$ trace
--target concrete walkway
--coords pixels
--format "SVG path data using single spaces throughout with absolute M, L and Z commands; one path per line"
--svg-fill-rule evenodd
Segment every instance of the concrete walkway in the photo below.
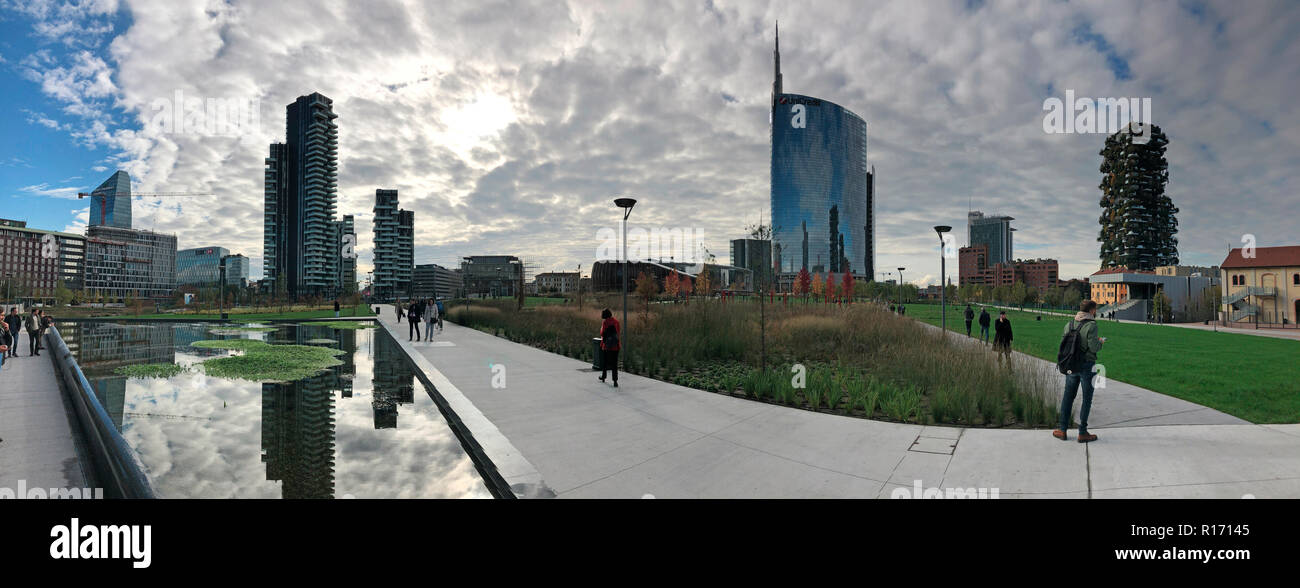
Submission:
M 1034 497 L 1300 497 L 1300 425 L 1262 426 L 1247 424 L 1161 424 L 1158 417 L 1144 417 L 1143 426 L 1093 424 L 1101 439 L 1092 445 L 1056 441 L 1044 430 L 969 429 L 896 424 L 800 410 L 695 390 L 629 374 L 622 375 L 620 389 L 597 382 L 588 364 L 448 323 L 432 343 L 407 344 L 406 324 L 397 324 L 391 307 L 386 307 L 380 319 L 435 382 L 443 382 L 469 401 L 522 455 L 505 457 L 536 469 L 528 483 L 542 481 L 560 497 L 587 498 L 886 498 L 915 488 L 996 488 L 1001 498 Z M 494 365 L 505 366 L 505 387 L 494 387 L 493 383 Z M 1096 415 L 1106 414 L 1099 396 Z
M 38 357 L 28 355 L 26 336 L 23 332 L 19 358 L 6 358 L 0 373 L 0 489 L 18 490 L 20 481 L 28 488 L 81 488 L 86 484 L 73 438 L 72 428 L 48 349 Z

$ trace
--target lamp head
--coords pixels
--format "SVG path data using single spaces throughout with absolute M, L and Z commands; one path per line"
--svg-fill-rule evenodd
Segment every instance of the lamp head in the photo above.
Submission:
M 624 198 L 618 198 L 614 200 L 615 205 L 621 208 L 627 209 L 631 209 L 635 205 L 637 201 L 632 198 L 622 197 Z
M 939 225 L 934 227 L 937 233 L 942 237 L 943 234 L 952 230 L 952 226 Z

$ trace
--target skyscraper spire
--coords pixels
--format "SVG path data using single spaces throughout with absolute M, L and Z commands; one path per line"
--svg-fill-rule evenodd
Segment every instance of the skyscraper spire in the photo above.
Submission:
M 776 25 L 776 43 L 774 53 L 774 74 L 773 97 L 773 104 L 774 106 L 778 95 L 783 93 L 782 84 L 782 76 L 780 66 L 779 39 L 779 20 Z

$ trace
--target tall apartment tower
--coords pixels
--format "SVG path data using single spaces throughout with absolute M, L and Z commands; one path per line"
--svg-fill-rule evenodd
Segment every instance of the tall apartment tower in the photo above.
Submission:
M 337 198 L 337 127 L 331 99 L 318 93 L 300 97 L 287 107 L 285 143 L 272 144 L 265 162 L 264 235 L 264 270 L 266 287 L 273 292 L 281 292 L 293 299 L 316 295 L 328 297 L 338 296 L 342 263 L 339 245 L 340 226 L 335 217 Z
M 347 294 L 357 291 L 357 273 L 356 256 L 340 259 L 340 282 L 339 286 L 340 292 Z M 340 237 L 339 250 L 342 251 L 345 244 L 343 241 L 347 236 L 352 235 L 352 244 L 355 248 L 355 220 L 353 215 L 344 215 L 340 223 Z
M 1104 158 L 1099 169 L 1103 176 L 1099 187 L 1102 191 L 1099 241 L 1101 268 L 1122 266 L 1136 270 L 1152 270 L 1156 267 L 1178 265 L 1177 209 L 1164 191 L 1169 177 L 1165 155 L 1168 139 L 1158 126 L 1152 124 L 1148 133 L 1135 135 L 1126 128 L 1108 137 L 1100 155 Z
M 1014 230 L 1011 226 L 1012 217 L 1001 215 L 986 215 L 979 211 L 969 211 L 968 216 L 968 241 L 967 246 L 971 247 L 982 244 L 987 246 L 987 264 L 991 266 L 998 263 L 1009 264 L 1013 259 L 1013 234 Z
M 413 265 L 413 238 L 414 212 L 399 209 L 398 191 L 378 189 L 376 193 L 376 201 L 374 209 L 374 272 L 373 291 L 380 300 L 392 300 L 410 296 Z

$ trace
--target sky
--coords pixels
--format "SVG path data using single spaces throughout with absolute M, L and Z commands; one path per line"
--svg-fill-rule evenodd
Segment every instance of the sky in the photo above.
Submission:
M 371 270 L 374 190 L 398 189 L 402 207 L 416 212 L 416 262 L 457 266 L 462 255 L 519 254 L 539 271 L 589 269 L 610 229 L 618 227 L 617 195 L 636 197 L 630 227 L 690 229 L 721 262 L 748 225 L 770 217 L 768 141 L 774 27 L 780 21 L 784 91 L 820 97 L 853 110 L 868 122 L 868 162 L 876 169 L 876 269 L 904 267 L 908 283 L 938 283 L 941 254 L 933 225 L 952 225 L 962 246 L 968 209 L 1015 216 L 1015 257 L 1059 259 L 1063 280 L 1097 270 L 1102 133 L 1046 133 L 1044 100 L 1066 96 L 1150 98 L 1154 121 L 1170 138 L 1168 194 L 1178 208 L 1180 256 L 1184 264 L 1215 265 L 1248 234 L 1261 246 L 1300 244 L 1300 100 L 1300 2 L 991 2 L 969 1 L 832 2 L 684 1 L 629 2 L 481 0 L 461 1 L 274 2 L 157 0 L 0 1 L 0 207 L 0 215 L 39 228 L 81 232 L 88 218 L 88 201 L 76 199 L 120 168 L 131 174 L 134 191 L 212 194 L 135 200 L 135 226 L 178 235 L 179 248 L 221 246 L 252 257 L 252 278 L 261 276 L 263 168 L 269 142 L 283 141 L 285 105 L 314 91 L 332 97 L 339 127 L 338 213 L 357 216 L 360 275 Z M 232 112 L 223 125 L 215 109 L 189 119 L 168 114 L 195 99 Z

